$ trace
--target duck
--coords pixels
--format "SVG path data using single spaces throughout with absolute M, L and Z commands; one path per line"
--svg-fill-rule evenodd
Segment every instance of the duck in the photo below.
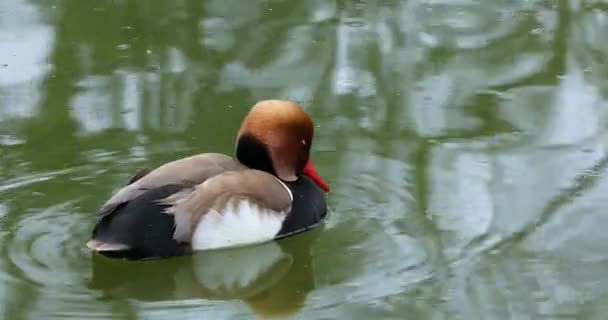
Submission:
M 195 252 L 248 246 L 277 240 L 304 232 L 320 225 L 328 215 L 326 196 L 331 187 L 318 173 L 310 156 L 314 133 L 313 121 L 300 105 L 291 100 L 260 100 L 252 106 L 242 121 L 236 136 L 235 150 L 233 156 L 211 152 L 195 154 L 163 164 L 153 169 L 142 169 L 103 203 L 97 211 L 91 238 L 85 245 L 91 251 L 110 258 L 137 259 L 154 259 L 193 254 Z

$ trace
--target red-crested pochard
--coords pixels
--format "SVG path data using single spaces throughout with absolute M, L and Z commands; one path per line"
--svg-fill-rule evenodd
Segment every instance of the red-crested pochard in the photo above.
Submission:
M 294 102 L 281 100 L 264 100 L 254 105 L 243 121 L 236 140 L 236 158 L 216 153 L 202 153 L 167 163 L 153 170 L 143 170 L 137 173 L 128 184 L 113 195 L 99 210 L 91 241 L 87 241 L 87 247 L 106 256 L 136 259 L 167 257 L 188 254 L 198 250 L 206 250 L 242 246 L 270 241 L 301 232 L 314 227 L 326 217 L 327 211 L 324 192 L 329 192 L 329 186 L 317 173 L 309 157 L 314 131 L 313 122 L 304 110 Z

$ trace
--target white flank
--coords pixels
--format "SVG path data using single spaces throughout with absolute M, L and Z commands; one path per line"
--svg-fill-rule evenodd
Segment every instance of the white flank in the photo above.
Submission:
M 213 209 L 203 215 L 194 232 L 191 243 L 194 250 L 206 250 L 242 246 L 252 244 L 260 243 L 272 240 L 282 227 L 282 223 L 285 218 L 285 214 L 253 205 L 247 201 L 239 201 L 236 206 L 228 205 L 221 213 Z

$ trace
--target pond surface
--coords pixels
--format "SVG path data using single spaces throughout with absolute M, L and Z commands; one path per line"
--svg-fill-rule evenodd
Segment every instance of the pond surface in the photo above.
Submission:
M 2 0 L 0 11 L 0 319 L 241 319 L 276 317 L 308 319 L 604 319 L 608 311 L 608 2 L 604 1 L 529 0 L 291 1 Z M 318 170 L 333 187 L 328 199 L 333 213 L 322 230 L 252 248 L 146 263 L 113 262 L 92 255 L 84 248 L 94 222 L 94 212 L 106 198 L 138 170 L 198 152 L 232 153 L 235 133 L 245 112 L 258 100 L 277 97 L 296 100 L 308 110 L 317 125 L 312 154 Z

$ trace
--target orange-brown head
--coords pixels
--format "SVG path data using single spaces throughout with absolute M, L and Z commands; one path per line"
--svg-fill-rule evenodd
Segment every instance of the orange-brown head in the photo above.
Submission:
M 329 192 L 329 186 L 319 177 L 310 161 L 310 151 L 314 133 L 314 126 L 312 120 L 304 110 L 294 102 L 285 100 L 264 100 L 255 104 L 244 119 L 237 136 L 236 156 L 239 161 L 251 168 L 263 170 L 273 174 L 285 181 L 295 181 L 298 174 L 303 173 L 308 175 L 322 188 Z

